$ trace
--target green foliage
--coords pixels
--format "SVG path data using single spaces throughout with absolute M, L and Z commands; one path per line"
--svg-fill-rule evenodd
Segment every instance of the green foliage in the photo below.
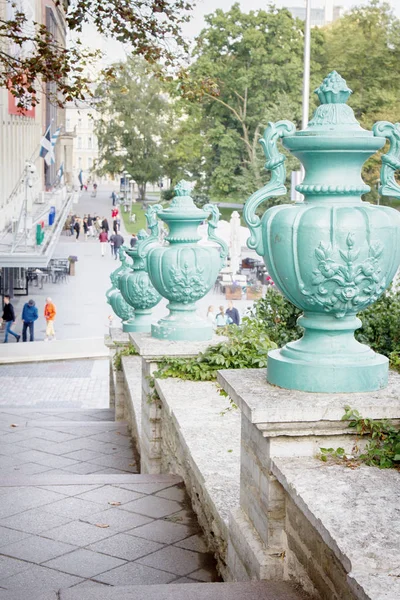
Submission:
M 293 340 L 300 338 L 304 330 L 297 325 L 297 319 L 303 313 L 283 296 L 274 286 L 268 288 L 264 297 L 255 303 L 253 311 L 256 319 L 263 323 L 266 331 L 270 339 L 280 347 Z
M 125 356 L 131 356 L 138 355 L 138 352 L 135 347 L 131 344 L 128 345 L 117 352 L 116 353 L 114 357 L 114 367 L 117 371 L 121 371 L 122 369 L 122 357 Z
M 204 353 L 200 353 L 197 357 L 188 359 L 180 358 L 171 358 L 165 357 L 158 362 L 159 367 L 154 376 L 159 378 L 174 377 L 188 380 L 199 381 L 215 380 L 217 371 L 221 369 L 261 368 L 266 366 L 268 350 L 277 347 L 269 338 L 257 319 L 244 318 L 241 326 L 231 325 L 223 329 L 222 334 L 227 336 L 228 340 L 208 348 Z
M 341 420 L 349 421 L 349 427 L 354 429 L 359 436 L 370 436 L 371 440 L 367 444 L 365 450 L 357 454 L 356 459 L 365 464 L 382 468 L 400 467 L 400 429 L 396 428 L 389 420 L 382 420 L 364 419 L 357 410 L 353 409 L 349 406 L 346 406 L 344 415 Z
M 348 421 L 348 426 L 354 430 L 358 438 L 367 437 L 371 439 L 366 443 L 364 450 L 360 450 L 357 441 L 354 445 L 353 451 L 351 455 L 346 455 L 344 448 L 320 448 L 321 453 L 319 457 L 322 461 L 327 462 L 329 458 L 336 462 L 341 462 L 353 468 L 360 464 L 365 464 L 369 466 L 376 466 L 380 468 L 393 468 L 400 469 L 400 429 L 396 427 L 388 420 L 378 420 L 363 418 L 360 414 L 358 410 L 353 409 L 349 406 L 344 406 L 345 412 L 342 418 L 343 421 Z
M 392 362 L 396 363 L 396 358 L 400 351 L 400 292 L 396 284 L 390 287 L 376 302 L 358 315 L 362 321 L 362 327 L 356 333 L 357 340 L 370 346 L 377 352 L 392 358 Z
M 115 174 L 126 170 L 132 177 L 138 186 L 140 199 L 145 200 L 146 184 L 158 181 L 162 174 L 163 149 L 168 131 L 167 118 L 171 108 L 162 83 L 142 60 L 136 58 L 120 64 L 114 79 L 104 80 L 97 90 L 98 103 L 97 107 L 102 116 L 95 129 L 99 143 L 99 164 L 96 170 L 100 174 L 108 173 Z

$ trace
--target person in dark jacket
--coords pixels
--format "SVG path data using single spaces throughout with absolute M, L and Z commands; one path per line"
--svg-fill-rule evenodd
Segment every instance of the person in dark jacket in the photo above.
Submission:
M 115 233 L 111 236 L 110 240 L 112 247 L 113 253 L 114 251 L 115 260 L 117 260 L 119 253 L 119 249 L 124 243 L 124 239 L 119 233 Z
M 76 219 L 74 225 L 74 229 L 76 233 L 76 240 L 77 242 L 79 237 L 80 231 L 80 224 L 79 219 Z
M 12 331 L 11 328 L 16 319 L 15 316 L 15 312 L 13 306 L 10 301 L 10 296 L 5 294 L 4 299 L 4 303 L 2 319 L 6 323 L 4 343 L 8 343 L 8 335 L 10 334 L 15 337 L 17 342 L 19 342 L 21 336 Z
M 27 329 L 29 329 L 30 338 L 30 342 L 34 342 L 34 323 L 38 318 L 38 310 L 35 304 L 34 300 L 31 299 L 26 303 L 24 305 L 22 314 L 23 328 L 22 334 L 23 342 L 27 342 Z
M 136 246 L 138 239 L 137 241 L 137 237 L 136 234 L 133 233 L 131 238 L 130 240 L 130 244 L 131 248 L 134 248 Z
M 109 230 L 109 225 L 107 219 L 104 217 L 102 220 L 101 224 L 101 228 L 104 229 L 108 234 Z
M 229 301 L 228 305 L 228 309 L 226 311 L 226 315 L 230 318 L 232 323 L 238 325 L 240 324 L 240 316 L 238 311 L 233 305 L 232 301 Z

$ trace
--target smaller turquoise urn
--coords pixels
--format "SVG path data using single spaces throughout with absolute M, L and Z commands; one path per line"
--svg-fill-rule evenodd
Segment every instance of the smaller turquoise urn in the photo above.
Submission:
M 214 284 L 228 253 L 228 248 L 225 242 L 216 236 L 215 232 L 219 218 L 219 212 L 216 205 L 208 204 L 201 209 L 196 207 L 191 196 L 191 184 L 182 180 L 175 188 L 175 195 L 168 209 L 158 210 L 158 216 L 168 227 L 169 231 L 165 239 L 169 245 L 153 247 L 148 253 L 147 262 L 150 279 L 160 294 L 169 300 L 168 306 L 169 314 L 152 327 L 152 336 L 161 339 L 181 341 L 201 341 L 211 339 L 213 331 L 210 323 L 196 314 L 196 301 L 205 296 Z M 201 238 L 198 232 L 199 225 L 208 219 L 208 238 L 214 245 L 198 245 Z
M 121 250 L 119 254 L 122 264 L 117 269 L 110 274 L 110 278 L 112 286 L 106 293 L 107 302 L 112 308 L 115 314 L 123 321 L 128 321 L 134 317 L 134 310 L 124 299 L 119 288 L 119 281 L 123 274 L 130 271 L 130 267 L 127 264 L 127 260 L 123 252 Z
M 271 171 L 270 183 L 247 199 L 243 214 L 251 233 L 247 244 L 263 257 L 268 270 L 278 289 L 304 313 L 297 322 L 304 328 L 304 337 L 268 353 L 267 378 L 270 383 L 285 388 L 314 392 L 366 392 L 385 388 L 388 380 L 388 359 L 355 340 L 354 333 L 362 324 L 358 314 L 377 300 L 391 282 L 400 264 L 400 212 L 389 207 L 372 205 L 362 200 L 362 195 L 370 191 L 361 176 L 361 169 L 366 160 L 390 141 L 389 152 L 383 156 L 379 194 L 400 198 L 400 187 L 393 176 L 400 167 L 400 124 L 377 122 L 369 132 L 361 127 L 347 101 L 352 92 L 339 74 L 333 70 L 316 91 L 320 103 L 306 129 L 298 132 L 290 121 L 270 123 L 261 141 L 267 159 L 266 168 Z M 285 195 L 285 157 L 278 149 L 279 138 L 287 149 L 301 161 L 305 172 L 304 180 L 296 189 L 304 195 L 304 202 L 272 207 L 259 217 L 255 210 L 269 197 Z
M 123 296 L 126 301 L 134 310 L 134 316 L 123 324 L 123 330 L 127 332 L 150 332 L 152 319 L 152 309 L 161 301 L 161 296 L 153 286 L 148 275 L 146 259 L 149 249 L 158 244 L 158 229 L 157 220 L 155 216 L 157 208 L 161 209 L 161 206 L 157 205 L 147 211 L 146 216 L 151 233 L 149 236 L 146 231 L 142 230 L 137 235 L 138 240 L 136 244 L 133 248 L 123 247 L 124 252 L 132 259 L 133 263 L 131 269 L 122 276 L 119 281 L 119 287 Z

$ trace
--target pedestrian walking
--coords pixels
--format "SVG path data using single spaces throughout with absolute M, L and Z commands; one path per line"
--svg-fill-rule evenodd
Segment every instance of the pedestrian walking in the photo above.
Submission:
M 111 218 L 114 219 L 118 216 L 119 210 L 118 212 L 118 208 L 114 208 L 116 209 L 112 209 L 111 214 Z
M 15 333 L 11 328 L 15 321 L 16 320 L 15 316 L 15 312 L 13 306 L 10 301 L 10 296 L 5 294 L 4 299 L 3 313 L 2 318 L 6 325 L 5 328 L 5 334 L 4 343 L 8 343 L 8 335 L 10 334 L 15 337 L 17 342 L 19 342 L 21 336 Z
M 46 304 L 44 310 L 44 315 L 46 322 L 46 336 L 44 340 L 45 342 L 55 340 L 54 320 L 56 315 L 56 307 L 49 296 L 46 300 Z
M 119 233 L 115 233 L 111 236 L 110 241 L 112 245 L 112 250 L 114 254 L 115 260 L 117 260 L 119 252 L 119 248 L 124 244 L 124 239 Z
M 91 195 L 92 197 L 96 197 L 97 193 L 97 183 L 94 183 L 93 186 L 93 190 Z
M 87 241 L 88 233 L 89 229 L 88 225 L 87 218 L 84 218 L 83 221 L 84 236 L 84 240 Z
M 88 234 L 92 237 L 94 237 L 94 232 L 93 219 L 89 213 L 87 219 L 88 230 Z
M 116 206 L 117 196 L 114 190 L 113 189 L 111 196 L 112 201 L 112 205 L 115 206 L 115 204 Z
M 76 241 L 78 241 L 80 232 L 80 223 L 78 217 L 75 221 L 74 225 L 74 229 L 76 233 Z
M 105 230 L 108 234 L 109 230 L 109 225 L 107 220 L 104 216 L 101 223 L 101 228 Z
M 118 221 L 117 219 L 114 219 L 113 224 L 113 230 L 115 234 L 118 234 L 119 230 L 119 226 Z
M 23 327 L 22 334 L 23 342 L 27 342 L 27 331 L 29 328 L 30 342 L 34 342 L 34 323 L 38 318 L 38 310 L 33 299 L 31 299 L 26 303 L 25 303 L 23 308 L 22 315 Z
M 240 324 L 240 318 L 239 311 L 233 306 L 233 302 L 229 300 L 228 305 L 228 309 L 227 309 L 225 314 L 230 318 L 232 323 L 238 325 Z
M 74 232 L 74 228 L 76 220 L 75 214 L 71 216 L 70 225 L 70 235 L 73 236 Z
M 105 257 L 105 249 L 108 242 L 108 236 L 107 232 L 103 229 L 99 235 L 99 239 L 101 248 L 101 256 Z
M 97 216 L 96 215 L 93 219 L 93 223 L 95 231 L 95 236 L 96 234 L 98 235 L 101 231 L 101 219 Z
M 137 237 L 135 233 L 132 233 L 132 236 L 130 240 L 130 244 L 131 248 L 134 248 L 136 246 L 138 239 L 137 241 Z

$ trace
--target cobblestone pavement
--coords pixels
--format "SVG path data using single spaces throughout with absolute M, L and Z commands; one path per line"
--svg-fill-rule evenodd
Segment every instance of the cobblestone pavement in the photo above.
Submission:
M 61 361 L 36 363 L 14 364 L 0 367 L 0 406 L 28 406 L 46 408 L 66 407 L 75 408 L 104 408 L 109 406 L 109 360 L 71 360 L 69 361 Z
M 45 600 L 50 593 L 67 588 L 82 589 L 82 599 L 88 591 L 111 586 L 122 586 L 140 584 L 201 582 L 218 580 L 214 559 L 209 553 L 180 478 L 171 475 L 149 476 L 136 475 L 137 461 L 126 424 L 113 422 L 112 410 L 43 410 L 7 407 L 0 410 L 0 466 L 2 473 L 0 488 L 0 600 L 26 600 L 28 588 L 30 597 Z

